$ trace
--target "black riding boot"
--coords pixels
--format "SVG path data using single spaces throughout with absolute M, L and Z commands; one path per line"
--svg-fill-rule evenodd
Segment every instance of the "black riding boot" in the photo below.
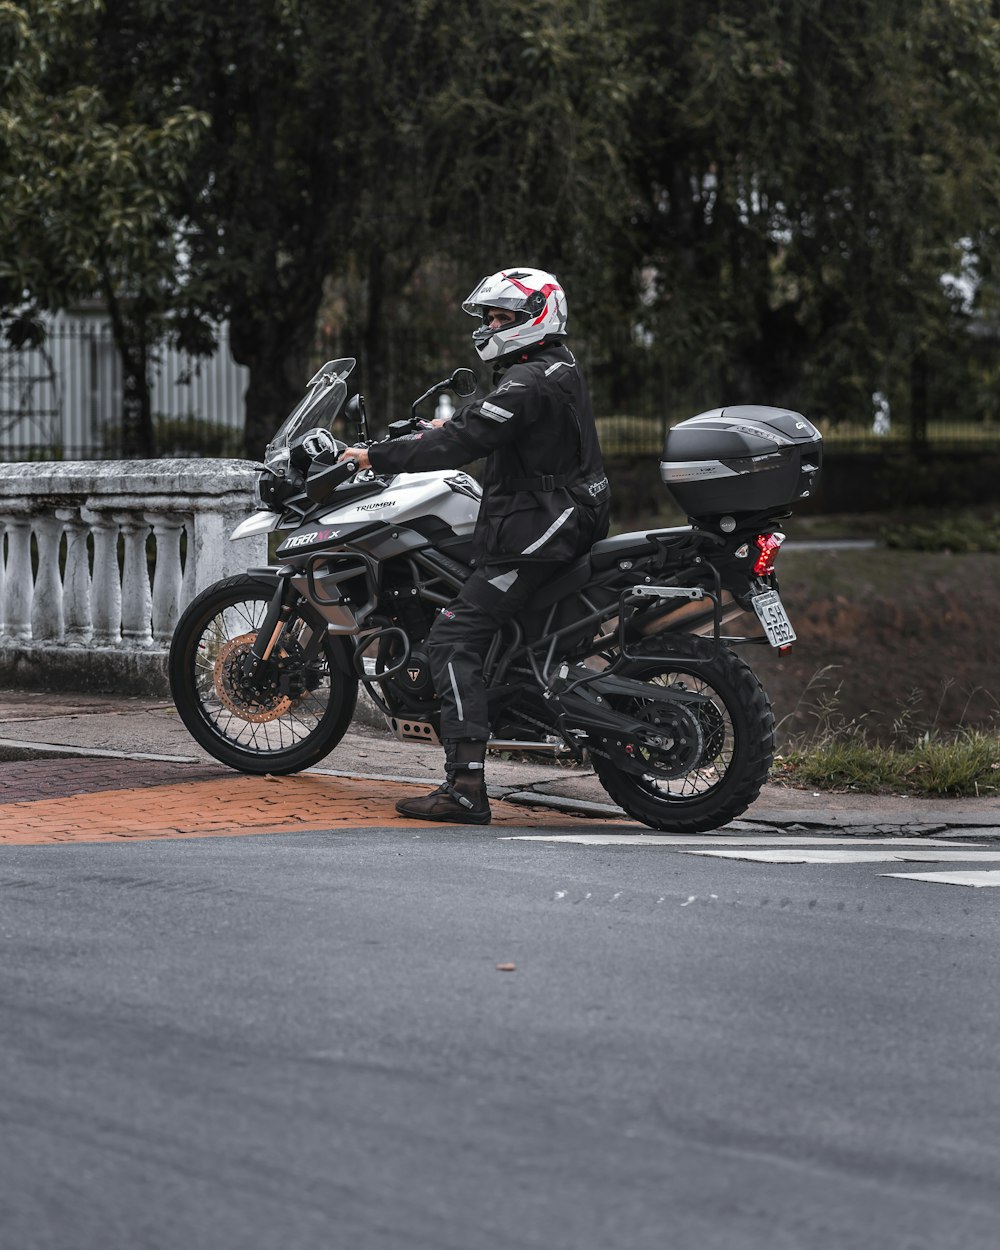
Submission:
M 446 742 L 446 781 L 428 796 L 398 801 L 395 806 L 399 813 L 408 817 L 457 824 L 490 824 L 491 814 L 484 778 L 484 764 L 486 743 L 482 741 Z

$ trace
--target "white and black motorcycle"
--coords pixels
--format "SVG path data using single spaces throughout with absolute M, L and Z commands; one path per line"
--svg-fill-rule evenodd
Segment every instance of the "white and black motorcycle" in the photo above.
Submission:
M 621 534 L 599 542 L 537 597 L 528 615 L 499 629 L 485 663 L 494 746 L 587 755 L 608 794 L 629 814 L 651 828 L 681 832 L 709 832 L 740 816 L 758 795 L 773 762 L 774 722 L 768 698 L 750 667 L 732 648 L 757 642 L 783 648 L 796 638 L 779 599 L 773 568 L 783 538 L 779 525 L 794 501 L 809 494 L 821 465 L 822 436 L 803 416 L 782 409 L 745 406 L 705 413 L 671 428 L 666 439 L 660 477 L 691 519 L 686 526 Z M 268 446 L 258 481 L 259 509 L 235 528 L 232 538 L 281 531 L 276 563 L 225 579 L 197 595 L 178 620 L 169 656 L 170 689 L 190 734 L 215 758 L 246 773 L 292 773 L 316 764 L 335 748 L 352 721 L 360 682 L 399 739 L 436 743 L 439 703 L 423 646 L 438 610 L 451 600 L 470 572 L 470 545 L 480 501 L 479 484 L 464 471 L 441 471 L 383 476 L 336 459 L 345 446 L 331 431 L 343 408 L 361 443 L 369 440 L 363 398 L 356 394 L 346 405 L 351 358 L 326 363 Z M 416 400 L 410 418 L 390 426 L 390 437 L 418 428 L 418 405 L 449 390 L 468 396 L 477 384 L 471 370 L 460 370 Z M 753 637 L 726 636 L 723 626 L 745 612 L 755 612 Z

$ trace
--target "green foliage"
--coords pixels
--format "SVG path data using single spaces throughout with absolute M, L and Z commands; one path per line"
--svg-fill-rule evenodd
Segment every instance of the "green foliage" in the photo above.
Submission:
M 204 418 L 191 415 L 183 417 L 168 417 L 158 413 L 154 418 L 158 445 L 163 455 L 173 456 L 216 457 L 239 457 L 242 453 L 242 431 L 221 426 Z
M 539 264 L 598 236 L 594 206 L 613 202 L 609 140 L 619 88 L 615 46 L 600 0 L 539 5 L 517 0 L 500 7 L 432 0 L 406 5 L 347 0 L 332 19 L 328 4 L 222 0 L 208 7 L 188 0 L 109 0 L 99 47 L 104 79 L 119 111 L 154 117 L 165 101 L 205 111 L 209 120 L 174 206 L 188 257 L 186 297 L 191 307 L 230 320 L 232 354 L 250 368 L 247 443 L 256 449 L 301 389 L 325 283 L 343 314 L 350 339 L 343 351 L 361 357 L 361 374 L 376 392 L 375 408 L 385 407 L 393 340 L 406 350 L 406 335 L 389 333 L 406 322 L 406 287 L 430 260 L 476 257 L 474 276 L 501 263 L 496 251 L 514 235 Z
M 874 793 L 910 794 L 926 797 L 985 797 L 1000 794 L 1000 737 L 979 731 L 965 731 L 947 740 L 929 735 L 904 748 L 872 743 L 861 737 L 828 737 L 793 748 L 777 759 L 775 779 L 806 787 Z
M 654 420 L 624 415 L 613 415 L 599 418 L 597 422 L 602 451 L 606 457 L 623 454 L 659 457 L 662 453 L 665 431 L 662 423 Z
M 355 354 L 376 414 L 393 413 L 419 389 L 413 379 L 440 376 L 468 357 L 470 326 L 458 303 L 480 277 L 514 258 L 557 271 L 567 284 L 594 285 L 594 267 L 618 227 L 627 76 L 622 35 L 616 32 L 604 0 L 570 0 L 556 5 L 517 0 L 496 7 L 464 0 L 407 7 L 374 6 L 374 28 L 365 46 L 365 71 L 352 91 L 347 138 L 359 194 L 354 219 L 345 222 L 324 308 L 324 324 L 344 327 L 339 350 Z
M 451 69 L 433 103 L 433 115 L 447 122 L 454 156 L 449 212 L 467 251 L 478 252 L 484 273 L 497 267 L 499 257 L 518 254 L 559 272 L 569 284 L 575 273 L 593 282 L 593 266 L 607 246 L 607 235 L 621 230 L 622 151 L 628 140 L 627 109 L 633 84 L 625 37 L 607 4 L 576 0 L 540 4 L 532 0 L 510 0 L 499 6 L 463 3 L 462 36 L 452 46 Z
M 817 671 L 800 698 L 800 707 L 778 727 L 794 720 L 804 706 L 811 714 L 810 728 L 787 735 L 785 747 L 776 758 L 774 779 L 812 788 L 847 789 L 870 793 L 891 793 L 946 797 L 983 797 L 1000 793 L 1000 719 L 1000 706 L 987 690 L 993 711 L 983 724 L 972 726 L 961 724 L 945 733 L 937 724 L 940 706 L 929 720 L 917 691 L 897 710 L 891 726 L 878 728 L 870 710 L 850 718 L 841 711 L 842 686 L 829 690 L 823 686 L 834 665 Z
M 157 118 L 155 124 L 142 124 L 112 117 L 101 89 L 91 80 L 95 23 L 100 7 L 96 0 L 32 0 L 22 5 L 0 4 L 0 45 L 5 53 L 0 131 L 0 288 L 6 308 L 17 305 L 26 293 L 37 307 L 55 309 L 98 292 L 109 281 L 118 295 L 155 297 L 175 275 L 178 264 L 168 219 L 171 186 L 181 178 L 205 120 L 192 108 L 182 106 Z
M 101 7 L 97 0 L 30 0 L 0 5 L 0 49 L 3 53 L 0 135 L 0 318 L 9 321 L 10 340 L 17 342 L 37 309 L 54 310 L 99 294 L 108 306 L 124 368 L 126 396 L 131 396 L 147 453 L 152 450 L 147 376 L 150 345 L 165 334 L 164 318 L 177 305 L 180 262 L 171 211 L 171 189 L 181 180 L 205 119 L 195 109 L 181 105 L 144 122 L 113 115 L 95 72 L 95 35 Z
M 990 518 L 966 512 L 918 522 L 885 526 L 880 531 L 881 541 L 889 548 L 923 551 L 960 553 L 983 552 L 1000 553 L 1000 513 L 994 513 Z
M 168 458 L 178 457 L 223 458 L 242 456 L 242 432 L 195 415 L 175 416 L 153 413 L 153 427 L 158 455 Z M 113 447 L 120 445 L 123 432 L 115 423 L 108 423 L 104 432 L 107 445 Z
M 0 0 L 0 308 L 51 307 L 96 290 L 109 302 L 129 376 L 143 378 L 150 351 L 166 332 L 203 351 L 212 319 L 229 319 L 234 357 L 250 367 L 247 444 L 253 454 L 297 395 L 315 350 L 355 355 L 375 412 L 389 413 L 469 346 L 458 302 L 478 277 L 514 259 L 556 270 L 570 291 L 572 337 L 592 377 L 599 410 L 670 418 L 737 400 L 791 404 L 825 421 L 870 423 L 872 391 L 889 394 L 894 420 L 920 442 L 932 417 L 996 419 L 1000 157 L 993 132 L 1000 109 L 1000 20 L 994 0 L 866 0 L 836 5 L 810 0 L 632 0 L 622 11 L 603 0 L 416 0 L 346 0 L 334 10 L 319 0 Z
M 641 139 L 635 147 L 634 179 L 639 192 L 636 235 L 652 286 L 646 322 L 677 383 L 690 386 L 707 370 L 718 370 L 723 396 L 786 401 L 833 420 L 870 412 L 873 390 L 889 392 L 895 414 L 925 417 L 931 400 L 925 379 L 968 342 L 969 310 L 959 289 L 941 284 L 942 274 L 974 271 L 988 275 L 996 253 L 995 207 L 1000 187 L 1000 158 L 990 132 L 1000 104 L 1000 41 L 995 7 L 984 0 L 863 0 L 853 5 L 820 5 L 811 0 L 703 5 L 644 0 L 635 49 L 643 78 Z

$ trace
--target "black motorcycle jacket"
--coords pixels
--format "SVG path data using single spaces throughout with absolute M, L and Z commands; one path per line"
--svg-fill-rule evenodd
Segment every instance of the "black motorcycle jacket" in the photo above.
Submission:
M 466 404 L 443 426 L 373 445 L 369 449 L 370 464 L 377 473 L 411 472 L 460 467 L 485 456 L 483 497 L 474 538 L 474 553 L 479 564 L 517 564 L 527 561 L 570 561 L 607 534 L 610 492 L 587 388 L 572 353 L 561 343 L 542 344 L 517 358 L 486 397 Z

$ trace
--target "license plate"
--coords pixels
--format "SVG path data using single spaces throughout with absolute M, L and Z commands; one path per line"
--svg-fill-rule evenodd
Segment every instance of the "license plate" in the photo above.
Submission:
M 780 647 L 796 641 L 796 636 L 781 602 L 777 591 L 771 590 L 753 596 L 751 602 L 771 645 L 775 647 Z

